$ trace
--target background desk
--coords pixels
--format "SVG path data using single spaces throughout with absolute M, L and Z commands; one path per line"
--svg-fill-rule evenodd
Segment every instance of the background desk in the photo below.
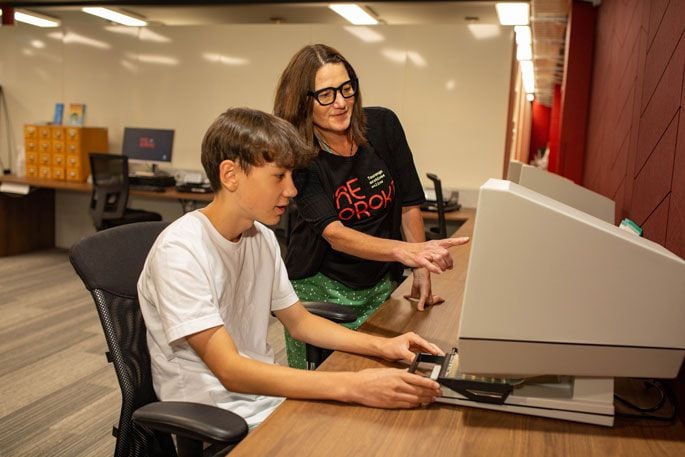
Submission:
M 609 428 L 435 403 L 428 407 L 409 410 L 383 410 L 333 402 L 286 400 L 268 419 L 233 450 L 229 457 L 264 456 L 429 456 L 503 456 L 685 456 L 685 428 L 681 423 L 671 425 L 649 422 L 634 424 L 618 420 L 615 428 Z M 451 249 L 455 262 L 454 270 L 433 276 L 433 290 L 445 298 L 446 302 L 425 312 L 419 312 L 401 296 L 409 291 L 410 283 L 405 281 L 359 330 L 378 335 L 391 336 L 408 331 L 415 331 L 447 351 L 457 343 L 457 333 L 470 245 Z M 393 365 L 376 359 L 336 352 L 319 367 L 325 371 L 354 370 Z M 459 229 L 458 235 L 471 235 L 473 228 L 473 217 Z
M 0 181 L 31 186 L 32 190 L 28 195 L 23 196 L 0 193 L 0 256 L 14 255 L 35 250 L 51 248 L 55 246 L 55 190 L 80 193 L 89 195 L 92 190 L 91 184 L 83 182 L 75 182 L 22 178 L 11 175 L 1 175 Z M 178 192 L 173 188 L 168 188 L 163 192 L 154 192 L 134 190 L 129 191 L 131 196 L 162 200 L 178 200 L 185 210 L 195 202 L 208 202 L 212 200 L 213 194 L 184 193 Z M 87 207 L 83 206 L 83 212 L 87 213 Z

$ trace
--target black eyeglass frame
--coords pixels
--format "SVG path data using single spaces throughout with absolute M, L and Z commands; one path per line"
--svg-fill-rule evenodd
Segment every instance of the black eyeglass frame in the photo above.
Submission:
M 320 89 L 316 91 L 310 91 L 307 95 L 313 98 L 318 102 L 320 106 L 327 106 L 335 103 L 337 96 L 339 92 L 344 99 L 348 99 L 355 96 L 358 92 L 359 88 L 358 78 L 351 78 L 343 83 L 337 87 L 328 87 Z M 323 91 L 333 90 L 334 96 L 332 101 L 328 103 L 324 103 L 319 100 L 319 96 Z M 347 96 L 342 92 L 342 88 L 346 85 L 351 83 L 354 90 L 352 94 Z

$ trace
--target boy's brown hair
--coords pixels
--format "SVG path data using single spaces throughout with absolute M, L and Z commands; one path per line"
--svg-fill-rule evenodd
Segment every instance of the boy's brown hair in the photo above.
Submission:
M 288 169 L 304 167 L 313 156 L 313 152 L 290 123 L 273 115 L 249 108 L 230 108 L 219 116 L 209 127 L 202 142 L 201 162 L 214 192 L 218 192 L 222 188 L 219 176 L 219 165 L 225 160 L 235 161 L 248 174 L 252 166 L 260 166 L 271 162 Z

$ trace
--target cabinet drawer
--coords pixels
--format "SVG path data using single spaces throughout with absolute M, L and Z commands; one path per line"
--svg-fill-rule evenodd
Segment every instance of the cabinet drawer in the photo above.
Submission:
M 53 154 L 52 157 L 52 166 L 55 167 L 63 167 L 66 165 L 66 161 L 65 156 L 64 154 Z
M 38 148 L 40 153 L 50 153 L 52 149 L 51 146 L 51 141 L 49 140 L 41 140 L 40 139 Z
M 66 155 L 66 166 L 72 168 L 81 168 L 82 166 L 81 157 L 78 155 L 67 154 L 69 155 Z
M 27 166 L 28 165 L 38 165 L 39 161 L 39 156 L 38 152 L 34 151 L 27 151 L 25 154 L 25 158 Z
M 62 126 L 51 126 L 51 139 L 54 141 L 64 141 L 65 138 L 64 129 Z
M 77 155 L 81 154 L 81 146 L 79 142 L 67 141 L 66 144 L 66 153 L 69 154 L 73 154 Z
M 26 152 L 38 152 L 38 140 L 30 139 L 25 141 L 25 148 Z
M 38 136 L 39 140 L 51 140 L 51 131 L 50 126 L 39 126 L 38 129 Z
M 65 180 L 70 181 L 76 181 L 80 182 L 85 180 L 85 177 L 82 169 L 78 168 L 66 168 L 65 172 L 66 172 Z
M 36 165 L 31 165 L 27 164 L 26 167 L 26 177 L 31 178 L 37 178 L 38 176 L 38 166 Z
M 65 130 L 66 141 L 71 142 L 80 142 L 81 138 L 81 129 L 76 127 L 66 127 Z
M 50 166 L 40 166 L 38 169 L 38 177 L 42 179 L 51 179 L 52 175 Z
M 52 155 L 49 153 L 46 153 L 42 152 L 38 154 L 39 164 L 41 166 L 48 166 L 52 165 Z
M 38 138 L 38 129 L 36 126 L 32 125 L 25 125 L 24 128 L 24 136 L 25 140 L 30 140 L 28 139 L 37 140 Z
M 53 140 L 52 143 L 52 153 L 63 154 L 64 154 L 66 149 L 66 145 L 65 142 L 61 141 L 57 141 Z
M 52 179 L 59 180 L 65 180 L 66 173 L 65 172 L 65 168 L 63 167 L 55 167 L 53 166 L 51 170 L 52 175 Z

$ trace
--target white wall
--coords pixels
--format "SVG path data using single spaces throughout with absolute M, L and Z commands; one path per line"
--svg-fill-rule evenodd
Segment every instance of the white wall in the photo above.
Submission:
M 22 143 L 22 124 L 51 120 L 55 102 L 87 104 L 86 125 L 108 127 L 111 152 L 120 152 L 123 126 L 171 128 L 176 130 L 172 167 L 182 169 L 200 169 L 199 146 L 205 129 L 218 114 L 229 106 L 248 106 L 271 112 L 275 83 L 293 53 L 307 43 L 323 42 L 339 49 L 357 69 L 366 105 L 383 105 L 395 110 L 402 121 L 424 183 L 426 172 L 435 172 L 443 179 L 443 186 L 460 190 L 463 204 L 475 206 L 476 190 L 488 177 L 501 177 L 505 137 L 512 35 L 510 28 L 487 25 L 493 36 L 477 40 L 466 25 L 418 25 L 373 27 L 382 41 L 367 43 L 350 32 L 350 27 L 314 25 L 240 25 L 132 28 L 108 28 L 65 23 L 61 29 L 42 29 L 20 25 L 0 28 L 0 82 L 6 95 L 14 143 Z M 80 196 L 62 192 L 57 201 L 57 245 L 67 246 L 91 229 L 73 221 L 75 213 L 86 209 Z M 7 163 L 9 154 L 3 115 L 0 115 L 0 157 Z M 174 218 L 172 207 L 149 200 L 134 202 L 136 206 L 157 209 Z M 63 221 L 62 214 L 73 214 L 70 222 Z

